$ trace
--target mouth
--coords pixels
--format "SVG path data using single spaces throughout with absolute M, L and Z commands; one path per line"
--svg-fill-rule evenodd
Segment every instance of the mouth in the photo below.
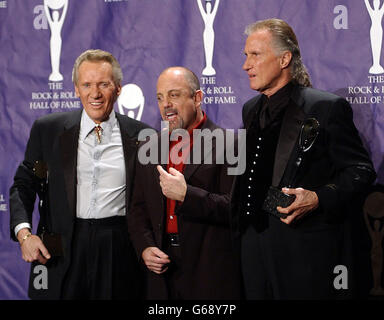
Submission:
M 169 111 L 165 112 L 165 120 L 172 121 L 174 121 L 176 118 L 178 113 L 175 111 Z
M 89 104 L 93 107 L 97 108 L 103 105 L 103 102 L 90 102 Z
M 249 79 L 255 78 L 257 76 L 253 74 L 248 74 Z

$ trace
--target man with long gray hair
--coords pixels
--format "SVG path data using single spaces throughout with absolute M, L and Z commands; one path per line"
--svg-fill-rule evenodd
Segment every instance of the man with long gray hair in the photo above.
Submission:
M 348 208 L 375 179 L 374 169 L 353 122 L 352 109 L 346 100 L 336 95 L 311 88 L 311 82 L 307 71 L 302 62 L 300 50 L 295 33 L 287 23 L 279 19 L 268 19 L 251 24 L 246 28 L 245 59 L 243 69 L 248 75 L 251 89 L 262 93 L 244 104 L 242 116 L 247 133 L 246 156 L 246 172 L 235 180 L 232 196 L 233 224 L 238 239 L 246 299 L 330 299 L 343 292 L 343 296 L 349 296 L 349 290 L 338 290 L 334 286 L 334 267 L 341 265 L 351 266 L 343 258 L 343 237 L 348 224 Z M 343 288 L 350 288 L 350 281 Z

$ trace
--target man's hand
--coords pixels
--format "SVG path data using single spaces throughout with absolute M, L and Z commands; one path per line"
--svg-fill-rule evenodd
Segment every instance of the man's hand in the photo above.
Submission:
M 157 169 L 160 174 L 160 185 L 162 189 L 162 193 L 168 198 L 172 200 L 184 201 L 185 195 L 186 195 L 187 187 L 185 179 L 183 174 L 173 168 L 170 168 L 168 173 L 158 164 Z
M 168 266 L 167 266 L 170 262 L 169 256 L 159 249 L 160 248 L 154 247 L 147 247 L 142 253 L 142 258 L 145 264 L 149 270 L 157 274 L 161 274 L 165 272 L 168 268 Z
M 312 191 L 306 190 L 302 188 L 291 189 L 289 188 L 282 188 L 282 191 L 286 194 L 295 195 L 296 197 L 295 201 L 289 206 L 285 208 L 278 206 L 277 209 L 280 213 L 283 213 L 289 215 L 285 218 L 280 218 L 281 221 L 289 225 L 293 221 L 297 220 L 303 217 L 306 213 L 311 211 L 317 208 L 319 204 L 319 201 L 316 193 Z
M 30 233 L 29 229 L 25 228 L 19 231 L 17 235 L 20 245 L 22 253 L 22 258 L 27 262 L 32 262 L 38 260 L 41 264 L 45 264 L 50 257 L 51 257 L 48 251 L 39 237 L 35 235 L 30 236 L 24 240 L 22 240 L 24 236 Z

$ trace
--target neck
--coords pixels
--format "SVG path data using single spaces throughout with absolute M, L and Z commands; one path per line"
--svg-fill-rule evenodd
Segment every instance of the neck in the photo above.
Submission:
M 204 116 L 202 110 L 198 110 L 200 111 L 197 111 L 196 117 L 194 122 L 187 128 L 187 131 L 189 131 L 193 129 L 203 118 Z
M 274 86 L 272 87 L 267 88 L 259 92 L 267 96 L 268 98 L 275 94 L 278 91 L 283 87 L 289 83 L 292 79 L 290 72 L 288 69 L 284 69 L 286 70 L 282 73 L 282 76 L 278 79 L 277 80 Z

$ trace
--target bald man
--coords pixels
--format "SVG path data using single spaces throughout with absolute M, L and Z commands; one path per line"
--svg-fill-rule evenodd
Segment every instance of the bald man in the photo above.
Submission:
M 233 178 L 227 174 L 227 164 L 216 164 L 214 146 L 206 154 L 202 153 L 202 158 L 212 155 L 212 164 L 187 164 L 186 157 L 179 163 L 170 155 L 162 158 L 169 159 L 168 163 L 141 165 L 139 156 L 137 163 L 137 175 L 129 224 L 130 232 L 137 253 L 147 270 L 147 299 L 240 299 L 240 289 L 239 272 L 232 248 L 229 224 L 229 195 Z M 158 134 L 153 143 L 163 146 L 160 142 L 163 137 L 168 141 L 170 133 L 178 129 L 184 129 L 190 139 L 186 148 L 186 155 L 193 151 L 193 130 L 199 129 L 222 130 L 208 119 L 207 115 L 201 109 L 203 98 L 198 79 L 191 70 L 181 67 L 171 67 L 163 71 L 158 78 L 157 87 L 158 106 L 163 120 L 169 125 L 169 130 Z M 169 151 L 171 155 L 178 142 L 172 140 L 169 145 Z

